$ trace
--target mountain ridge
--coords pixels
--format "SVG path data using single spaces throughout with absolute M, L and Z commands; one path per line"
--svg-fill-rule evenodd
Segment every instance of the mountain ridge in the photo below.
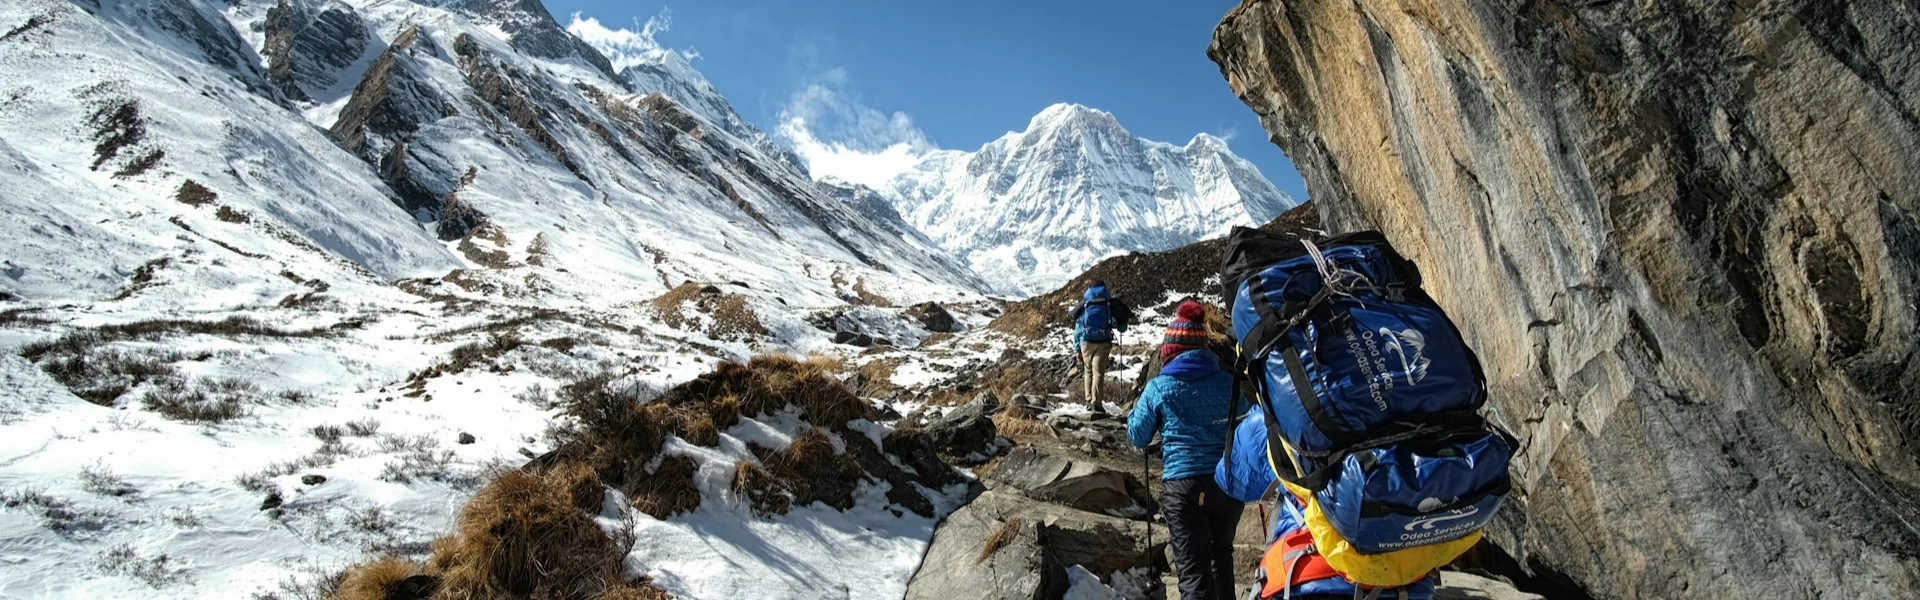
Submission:
M 1030 119 L 1025 130 L 1009 132 L 974 151 L 940 150 L 926 154 L 917 166 L 883 186 L 906 220 L 995 284 L 999 291 L 1024 295 L 1042 292 L 1080 273 L 1099 259 L 1119 253 L 1163 251 L 1224 234 L 1231 226 L 1264 224 L 1298 203 L 1269 183 L 1253 164 L 1232 153 L 1225 140 L 1207 133 L 1196 134 L 1184 146 L 1140 138 L 1127 131 L 1111 113 L 1079 104 L 1060 103 L 1045 108 Z

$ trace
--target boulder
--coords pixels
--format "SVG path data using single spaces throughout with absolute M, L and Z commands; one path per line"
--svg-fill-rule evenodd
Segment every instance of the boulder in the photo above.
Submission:
M 1153 547 L 1147 547 L 1148 523 L 1091 513 L 991 489 L 950 515 L 937 530 L 918 571 L 908 583 L 907 599 L 996 598 L 1025 600 L 1060 597 L 1067 590 L 1065 567 L 1078 564 L 1104 579 L 1116 571 L 1146 566 L 1150 556 L 1159 556 L 1168 538 L 1164 526 L 1152 525 Z
M 1024 445 L 1014 449 L 983 471 L 982 477 L 989 490 L 1010 491 L 1037 500 L 1051 502 L 1086 511 L 1119 516 L 1137 516 L 1145 514 L 1152 504 L 1146 488 L 1136 476 L 1092 461 L 1073 458 L 1057 452 L 1030 445 Z
M 1490 418 L 1519 434 L 1513 498 L 1488 537 L 1530 575 L 1575 583 L 1598 598 L 1920 597 L 1920 329 L 1920 128 L 1920 3 L 1668 0 L 1658 2 L 1309 0 L 1248 0 L 1225 16 L 1208 51 L 1227 80 L 1298 167 L 1328 232 L 1380 229 L 1423 272 L 1426 289 L 1456 322 L 1486 367 Z
M 983 600 L 1031 600 L 1060 597 L 1066 590 L 1064 567 L 1050 560 L 1041 544 L 1041 523 L 1010 513 L 1019 512 L 998 494 L 987 492 L 942 521 L 918 569 L 909 582 L 905 598 L 909 600 L 946 600 L 956 598 L 975 598 Z
M 871 336 L 867 334 L 850 331 L 840 331 L 835 333 L 833 340 L 834 343 L 859 347 L 869 347 L 874 345 L 876 340 Z
M 1433 600 L 1546 600 L 1543 596 L 1517 590 L 1509 583 L 1466 572 L 1447 571 L 1441 573 L 1441 585 L 1436 589 Z
M 939 304 L 932 302 L 928 302 L 915 305 L 907 309 L 906 315 L 918 322 L 929 331 L 937 333 L 946 332 L 959 332 L 962 328 L 952 314 Z
M 922 428 L 936 449 L 943 454 L 966 463 L 978 464 L 995 453 L 995 441 L 998 436 L 997 427 L 990 417 L 992 411 L 984 400 L 992 400 L 992 394 L 988 391 L 973 401 L 942 416 L 924 418 L 925 422 Z

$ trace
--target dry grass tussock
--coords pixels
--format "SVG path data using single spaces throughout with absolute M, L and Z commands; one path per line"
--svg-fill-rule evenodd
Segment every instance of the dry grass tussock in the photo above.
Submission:
M 981 552 L 977 558 L 977 562 L 983 562 L 1015 539 L 1019 533 L 1024 524 L 1022 520 L 1016 517 L 1005 521 L 986 538 Z
M 1038 412 L 1028 407 L 1014 406 L 991 418 L 999 435 L 1015 440 L 1030 439 L 1041 437 L 1054 437 L 1054 432 L 1050 427 L 1038 419 Z
M 983 391 L 990 391 L 1003 400 L 1022 394 L 1049 395 L 1074 387 L 1077 382 L 1078 367 L 1074 357 L 1068 354 L 1047 358 L 1026 358 L 997 363 L 977 373 L 966 385 L 945 387 L 935 392 L 925 400 L 928 405 L 944 406 L 965 404 Z
M 433 600 L 475 600 L 500 598 L 610 600 L 659 600 L 667 596 L 644 581 L 622 581 L 623 563 L 632 543 L 607 534 L 592 517 L 602 511 L 608 485 L 623 491 L 638 510 L 663 518 L 699 507 L 702 497 L 693 479 L 699 464 L 687 456 L 659 456 L 668 435 L 696 442 L 711 441 L 745 415 L 764 414 L 795 407 L 815 426 L 778 451 L 756 448 L 758 460 L 742 461 L 733 483 L 755 509 L 766 514 L 817 501 L 847 509 L 856 483 L 870 476 L 894 483 L 888 497 L 925 516 L 933 509 L 911 482 L 937 488 L 957 482 L 959 476 L 940 464 L 925 440 L 888 438 L 886 447 L 919 472 L 909 476 L 869 443 L 848 443 L 846 452 L 837 452 L 830 431 L 853 436 L 847 421 L 871 416 L 872 408 L 854 396 L 831 374 L 829 362 L 775 356 L 728 364 L 657 396 L 610 373 L 589 377 L 563 387 L 558 394 L 566 404 L 566 424 L 552 432 L 559 449 L 518 470 L 504 472 L 479 490 L 458 516 L 455 533 L 434 543 L 430 560 L 420 564 L 380 560 L 355 568 L 338 597 L 347 600 L 387 599 L 402 583 L 429 576 L 436 584 Z M 314 435 L 336 438 L 351 432 L 325 428 Z
M 1119 380 L 1109 377 L 1104 383 L 1103 402 L 1119 405 L 1125 405 L 1131 403 L 1134 399 L 1134 387 L 1132 383 Z M 1077 404 L 1086 404 L 1088 400 L 1082 386 L 1075 379 L 1068 391 L 1066 402 Z
M 456 535 L 435 542 L 429 566 L 442 575 L 441 596 L 452 598 L 537 597 L 590 598 L 603 589 L 624 583 L 621 564 L 627 550 L 590 517 L 600 511 L 604 487 L 592 471 L 580 465 L 562 465 L 542 474 L 519 471 L 506 472 L 478 492 L 458 516 Z
M 538 473 L 525 470 L 507 471 L 479 491 L 458 515 L 455 533 L 433 543 L 431 559 L 422 564 L 384 557 L 348 570 L 335 600 L 383 600 L 396 597 L 431 598 L 438 600 L 544 599 L 595 600 L 606 598 L 659 600 L 669 597 L 646 582 L 626 582 L 622 565 L 632 543 L 609 534 L 592 517 L 600 511 L 605 487 L 590 468 L 579 464 L 563 464 Z
M 196 334 L 226 336 L 316 337 L 326 330 L 280 330 L 251 319 L 237 317 L 221 321 L 150 321 L 110 326 L 71 333 L 56 339 L 30 344 L 18 352 L 79 397 L 102 406 L 119 406 L 124 398 L 171 419 L 190 422 L 219 423 L 246 415 L 248 407 L 278 400 L 300 403 L 303 395 L 293 392 L 270 393 L 245 380 L 196 378 L 174 366 L 191 358 L 183 354 L 125 342 L 155 341 L 172 334 Z
M 898 361 L 893 359 L 877 358 L 860 365 L 855 371 L 855 379 L 860 383 L 855 392 L 862 397 L 875 397 L 883 395 L 896 389 L 892 382 L 893 375 L 897 367 Z
M 700 497 L 693 484 L 693 461 L 670 456 L 648 469 L 670 434 L 695 445 L 718 446 L 720 432 L 737 425 L 742 416 L 769 414 L 796 407 L 804 419 L 833 431 L 847 432 L 850 420 L 873 417 L 871 407 L 848 391 L 831 372 L 833 362 L 764 355 L 744 364 L 731 362 L 649 400 L 635 390 L 625 389 L 611 374 L 596 375 L 561 388 L 570 425 L 553 432 L 560 447 L 556 461 L 575 461 L 590 466 L 599 477 L 628 495 L 640 510 L 662 518 L 699 507 Z M 782 460 L 779 473 L 820 473 L 811 460 Z M 794 452 L 814 451 L 816 437 L 800 436 L 807 441 L 788 448 Z M 827 471 L 856 480 L 862 473 L 856 464 L 853 469 L 832 469 Z M 802 486 L 798 497 L 811 498 L 817 486 Z M 827 443 L 823 431 L 816 440 Z
M 717 286 L 689 282 L 676 287 L 650 302 L 662 321 L 672 327 L 685 330 L 697 330 L 714 338 L 737 339 L 766 336 L 770 333 L 742 295 L 724 292 Z M 707 315 L 708 319 L 703 322 L 691 315 L 690 311 L 694 314 Z
M 423 565 L 393 557 L 381 557 L 372 561 L 351 567 L 344 573 L 332 598 L 336 600 L 386 600 L 396 589 L 404 580 L 423 574 Z
M 662 459 L 651 475 L 636 482 L 628 494 L 634 508 L 658 519 L 666 519 L 672 516 L 697 509 L 701 503 L 702 497 L 694 482 L 694 476 L 699 464 L 687 456 L 670 456 Z
M 846 510 L 853 506 L 856 483 L 865 473 L 854 456 L 837 451 L 825 431 L 817 427 L 811 427 L 797 435 L 787 447 L 778 451 L 761 451 L 755 452 L 772 481 L 763 485 L 764 489 L 789 494 L 793 504 L 802 506 L 820 502 L 837 509 Z

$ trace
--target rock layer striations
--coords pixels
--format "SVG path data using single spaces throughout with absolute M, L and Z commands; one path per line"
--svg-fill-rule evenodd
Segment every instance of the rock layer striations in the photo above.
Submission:
M 1602 598 L 1906 597 L 1920 590 L 1920 392 L 1915 300 L 1920 283 L 1920 11 L 1913 3 L 1659 0 L 1646 2 L 1249 0 L 1226 16 L 1209 51 L 1232 86 L 1301 169 L 1314 202 L 1333 231 L 1379 228 L 1426 270 L 1427 286 L 1457 319 L 1488 367 L 1495 417 L 1524 438 L 1513 505 L 1491 539 L 1533 571 L 1564 577 Z

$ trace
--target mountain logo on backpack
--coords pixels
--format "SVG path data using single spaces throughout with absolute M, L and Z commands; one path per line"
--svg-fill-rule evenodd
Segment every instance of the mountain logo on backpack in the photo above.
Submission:
M 1425 379 L 1431 360 L 1424 356 L 1426 341 L 1424 334 L 1417 330 L 1409 328 L 1396 333 L 1389 328 L 1383 327 L 1379 329 L 1380 336 L 1386 341 L 1385 345 L 1386 349 L 1398 355 L 1402 363 L 1408 385 L 1414 385 Z M 1412 350 L 1411 356 L 1407 353 L 1408 348 Z
M 1410 532 L 1417 528 L 1425 530 L 1432 530 L 1441 522 L 1467 518 L 1479 514 L 1479 506 L 1469 506 L 1467 507 L 1444 515 L 1413 520 L 1406 524 L 1403 529 Z
M 1222 296 L 1229 299 L 1234 338 L 1260 410 L 1249 427 L 1256 435 L 1237 435 L 1232 459 L 1251 477 L 1270 475 L 1285 482 L 1284 502 L 1300 509 L 1315 546 L 1326 550 L 1332 565 L 1350 580 L 1377 588 L 1401 586 L 1447 564 L 1476 543 L 1511 491 L 1509 464 L 1515 443 L 1479 414 L 1487 398 L 1485 375 L 1458 328 L 1421 285 L 1420 271 L 1377 232 L 1362 232 L 1313 241 L 1242 227 L 1231 234 L 1221 270 Z M 1258 499 L 1266 490 L 1265 481 L 1236 488 L 1244 500 Z

